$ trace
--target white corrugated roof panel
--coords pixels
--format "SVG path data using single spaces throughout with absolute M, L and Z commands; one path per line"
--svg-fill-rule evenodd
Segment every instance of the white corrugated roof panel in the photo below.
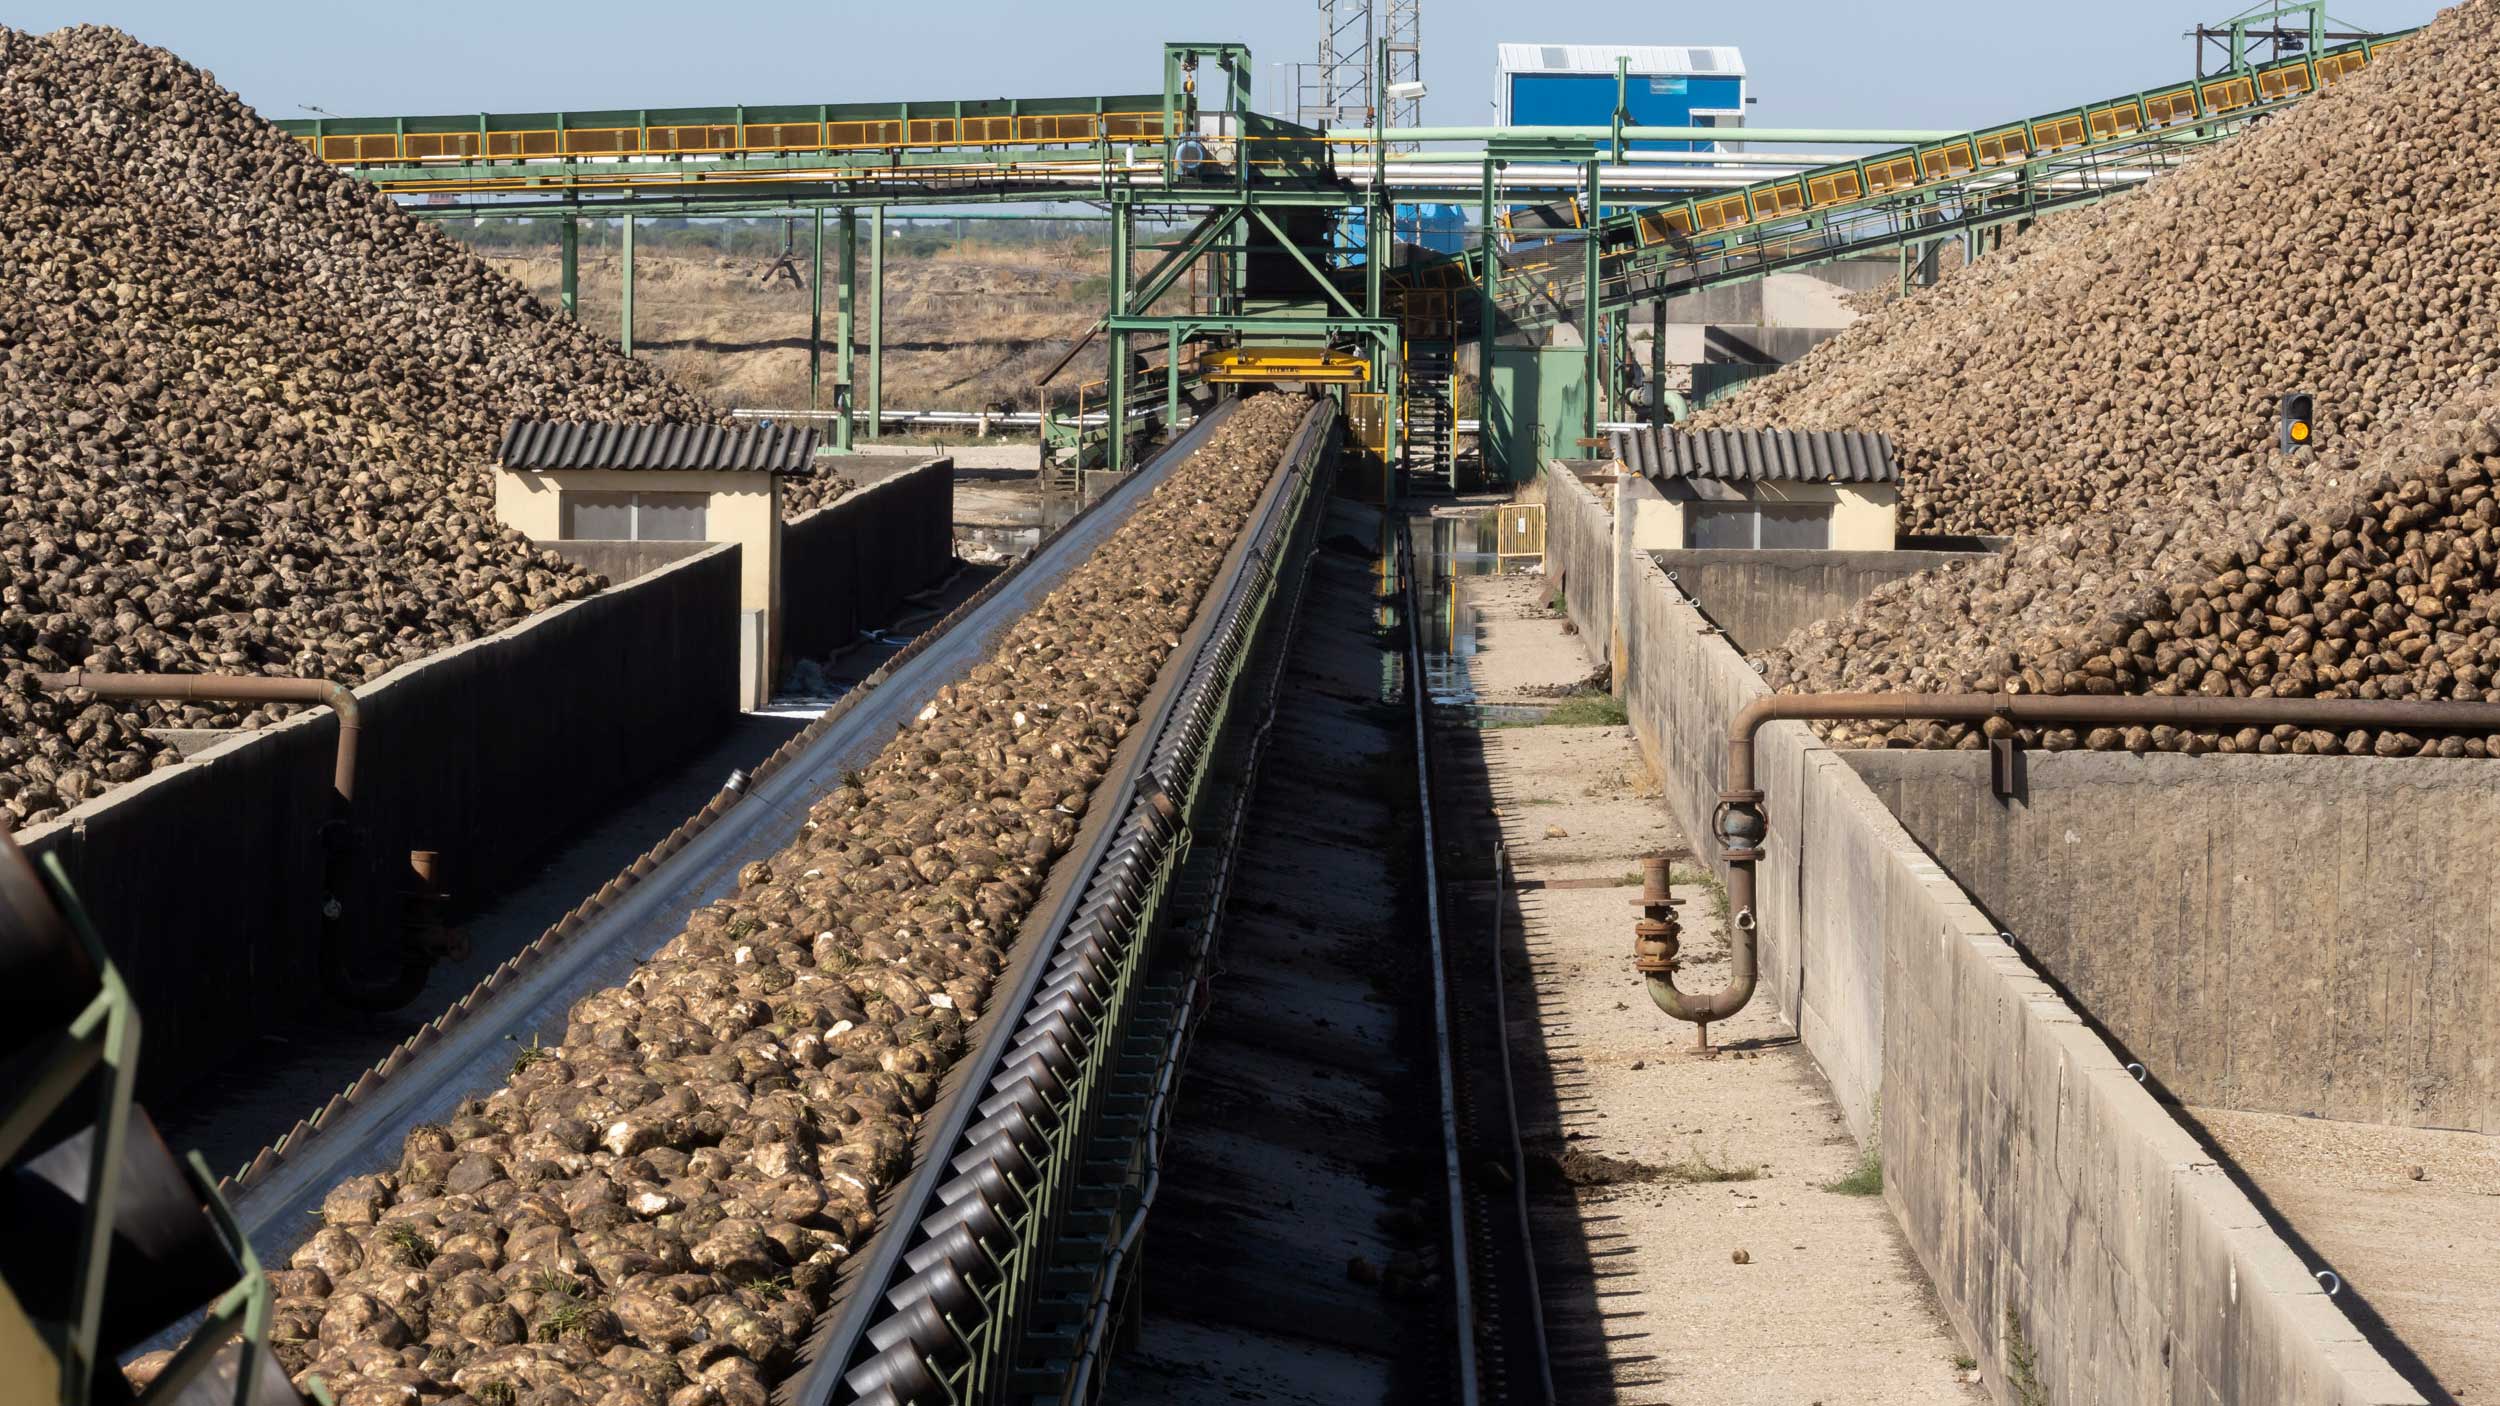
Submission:
M 1645 76 L 1745 76 L 1740 50 L 1731 46 L 1618 45 L 1502 43 L 1498 47 L 1497 73 L 1504 75 L 1527 73 L 1592 73 L 1613 75 L 1618 59 L 1630 59 L 1630 73 Z

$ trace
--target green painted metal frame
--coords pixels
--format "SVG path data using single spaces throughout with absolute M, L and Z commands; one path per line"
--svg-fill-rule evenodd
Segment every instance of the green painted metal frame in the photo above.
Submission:
M 2243 74 L 2253 70 L 2249 57 L 2251 30 L 2279 28 L 2285 19 L 2300 18 L 2306 31 L 2306 49 L 2313 53 L 2326 49 L 2330 18 L 2324 0 L 2267 0 L 2244 10 L 2215 27 L 2225 31 L 2226 65 L 2220 72 Z M 2199 68 L 2202 69 L 2203 43 L 2199 44 Z
M 2203 91 L 2223 79 L 2186 79 L 2129 95 L 1967 132 L 1948 140 L 1892 150 L 1685 201 L 1644 207 L 1594 224 L 1613 259 L 1619 289 L 1600 300 L 1605 306 L 1748 280 L 1764 274 L 1925 241 L 1938 232 L 2035 217 L 2049 209 L 2096 200 L 2126 186 L 2106 182 L 2107 167 L 2172 155 L 2234 135 L 2254 116 L 2284 109 L 2325 86 L 2318 65 L 2358 56 L 2367 63 L 2416 32 L 2405 31 L 2259 67 L 2247 79 L 2300 70 L 2304 88 L 2216 110 Z M 2047 151 L 2036 150 L 2033 134 L 2044 125 L 2073 121 L 2088 127 L 2093 115 L 2132 111 L 2136 125 L 2111 138 Z M 1968 165 L 1957 177 L 1876 193 L 1868 171 L 1908 159 L 1924 167 L 1930 157 L 1959 152 Z M 1827 177 L 1870 193 L 1767 219 L 1753 218 L 1767 198 L 1789 187 L 1802 200 L 1813 183 Z M 1639 228 L 1645 221 L 1657 229 L 1679 211 L 1687 224 L 1699 228 L 1701 207 L 1742 198 L 1747 222 L 1688 237 L 1653 238 Z M 1962 201 L 1966 184 L 1984 177 L 2016 177 L 2010 188 L 1987 191 L 1992 209 L 1931 222 L 1915 218 Z M 1849 234 L 1824 250 L 1785 250 L 1776 258 L 1758 255 L 1766 247 L 1837 229 Z M 1500 312 L 1517 327 L 1541 326 L 1558 319 L 1559 309 L 1531 307 L 1516 299 Z M 2021 140 L 2022 158 L 1978 166 L 1978 143 L 1993 139 Z M 2152 126 L 2149 102 L 2190 100 L 2195 113 L 2167 126 Z M 2062 194 L 2054 188 L 2062 177 L 2101 180 L 2103 189 Z M 1634 287 L 1632 276 L 1646 270 L 1672 274 Z M 1506 143 L 1501 155 L 1525 160 L 1528 148 Z M 1466 277 L 1474 278 L 1479 256 L 1461 256 Z
M 838 286 L 834 409 L 839 412 L 835 421 L 835 450 L 849 453 L 854 443 L 855 314 L 858 246 L 857 209 L 845 208 L 838 213 Z
M 620 305 L 620 347 L 623 354 L 630 357 L 634 351 L 636 252 L 636 229 L 638 221 L 634 214 L 626 214 L 620 221 L 621 298 Z
M 1105 1164 L 1141 1133 L 1133 1111 L 1140 1072 L 1131 1036 L 1155 1010 L 1146 977 L 1157 956 L 1170 946 L 1176 882 L 1189 862 L 1209 776 L 1225 730 L 1236 724 L 1242 677 L 1250 650 L 1222 654 L 1214 686 L 1216 728 L 1194 751 L 1186 773 L 1157 778 L 1183 817 L 1189 818 L 1156 853 L 1135 912 L 1108 911 L 1103 921 L 1125 925 L 1131 934 L 1097 996 L 1102 1007 L 1072 1077 L 1065 1080 L 1030 1180 L 1016 1183 L 1025 1209 L 1010 1220 L 1004 1244 L 982 1244 L 998 1270 L 994 1284 L 976 1291 L 982 1312 L 953 1320 L 964 1356 L 940 1376 L 944 1400 L 955 1403 L 1059 1400 L 1068 1365 L 1051 1354 L 1066 1338 L 1033 1332 L 1036 1310 L 1052 1298 L 1049 1274 L 1062 1263 L 1060 1252 L 1100 1243 L 1101 1208 L 1084 1204 L 1102 1187 Z M 1264 629 L 1279 593 L 1278 554 L 1243 562 L 1257 582 L 1243 612 L 1249 638 Z M 1285 535 L 1303 529 L 1318 473 L 1302 472 L 1284 492 Z
M 579 221 L 568 215 L 560 223 L 560 283 L 559 300 L 562 311 L 567 317 L 579 318 Z
M 92 1126 L 94 1145 L 82 1198 L 82 1256 L 72 1271 L 77 1320 L 44 1334 L 45 1345 L 59 1360 L 57 1399 L 62 1406 L 86 1406 L 99 1371 L 114 1372 L 99 1346 L 107 1277 L 141 1041 L 142 1015 L 56 856 L 45 855 L 37 870 L 71 937 L 85 947 L 99 974 L 96 994 L 43 1051 L 0 1107 L 0 1162 L 7 1162 L 98 1070 Z M 185 1169 L 238 1272 L 237 1283 L 208 1307 L 204 1320 L 140 1396 L 135 1406 L 176 1399 L 207 1370 L 216 1354 L 234 1339 L 239 1356 L 233 1406 L 247 1406 L 267 1344 L 274 1297 L 251 1244 L 224 1201 L 204 1160 L 196 1152 L 185 1158 Z

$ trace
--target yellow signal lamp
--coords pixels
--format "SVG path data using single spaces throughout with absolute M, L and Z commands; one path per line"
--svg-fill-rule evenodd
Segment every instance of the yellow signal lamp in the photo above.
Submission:
M 2311 446 L 2315 431 L 2315 410 L 2314 397 L 2307 393 L 2292 393 L 2281 397 L 2278 413 L 2278 440 L 2282 453 L 2289 455 Z

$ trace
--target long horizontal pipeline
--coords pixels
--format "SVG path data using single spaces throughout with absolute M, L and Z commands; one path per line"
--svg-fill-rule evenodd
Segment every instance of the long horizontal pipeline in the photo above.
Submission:
M 2190 730 L 2290 726 L 2306 729 L 2370 729 L 2447 734 L 2462 732 L 2500 734 L 2500 705 L 2441 701 L 2209 696 L 1968 693 L 1963 694 L 1843 693 L 1770 695 L 1753 700 L 1730 722 L 1725 789 L 1733 793 L 1754 789 L 1754 735 L 1764 723 L 1775 720 L 1832 721 L 1836 720 L 1985 722 L 2002 717 L 2009 723 L 2060 726 L 2169 726 Z
M 1794 176 L 1812 168 L 1804 165 L 1745 171 L 1711 171 L 1601 164 L 1600 185 L 1609 190 L 1677 191 L 1707 189 L 1739 189 L 1775 179 Z M 1496 181 L 1497 190 L 1525 187 L 1575 189 L 1585 184 L 1587 167 L 1567 164 L 1514 164 L 1505 168 Z M 1443 171 L 1402 170 L 1391 166 L 1385 184 L 1388 189 L 1464 187 L 1481 191 L 1481 182 L 1451 181 Z M 1342 174 L 1349 185 L 1365 190 L 1373 184 L 1370 171 L 1349 171 Z
M 1720 152 L 1630 151 L 1624 154 L 1623 163 L 1644 164 L 1755 166 L 1791 166 L 1804 168 L 1858 159 L 1854 156 L 1839 153 L 1803 151 L 1763 152 L 1724 151 Z M 1390 166 L 1422 164 L 1441 165 L 1481 164 L 1486 158 L 1485 152 L 1453 151 L 1393 152 L 1385 158 Z M 1616 164 L 1609 155 L 1608 164 Z
M 919 424 L 975 426 L 984 422 L 994 426 L 1037 427 L 1042 421 L 1038 411 L 1013 411 L 990 413 L 963 411 L 885 409 L 880 412 L 882 425 L 909 425 Z M 729 412 L 735 419 L 814 424 L 831 424 L 847 413 L 840 410 L 783 410 L 736 408 Z M 1060 424 L 1076 423 L 1091 427 L 1108 424 L 1108 412 L 1092 411 L 1079 416 L 1060 416 Z M 1129 418 L 1135 421 L 1160 417 L 1162 391 L 1158 388 L 1153 394 L 1154 406 L 1132 409 Z M 847 412 L 855 424 L 866 419 L 868 413 L 864 407 Z M 1182 425 L 1194 423 L 1185 406 Z
M 1747 143 L 1792 144 L 1825 143 L 1898 146 L 1940 141 L 1965 135 L 1966 130 L 1884 129 L 1828 129 L 1725 127 L 1625 126 L 1619 133 L 1624 139 L 1704 142 L 1739 141 Z M 1333 144 L 1369 145 L 1376 138 L 1389 142 L 1469 141 L 1613 141 L 1619 132 L 1611 126 L 1455 126 L 1435 127 L 1329 129 L 1325 139 Z

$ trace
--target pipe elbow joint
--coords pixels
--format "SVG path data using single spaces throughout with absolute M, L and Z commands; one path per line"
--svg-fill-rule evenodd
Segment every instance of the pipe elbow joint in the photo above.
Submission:
M 1673 973 L 1646 974 L 1646 984 L 1653 1002 L 1668 1016 L 1691 1023 L 1708 1024 L 1723 1021 L 1743 1009 L 1753 995 L 1754 981 L 1750 975 L 1740 976 L 1718 991 L 1705 995 L 1687 994 L 1675 986 Z

